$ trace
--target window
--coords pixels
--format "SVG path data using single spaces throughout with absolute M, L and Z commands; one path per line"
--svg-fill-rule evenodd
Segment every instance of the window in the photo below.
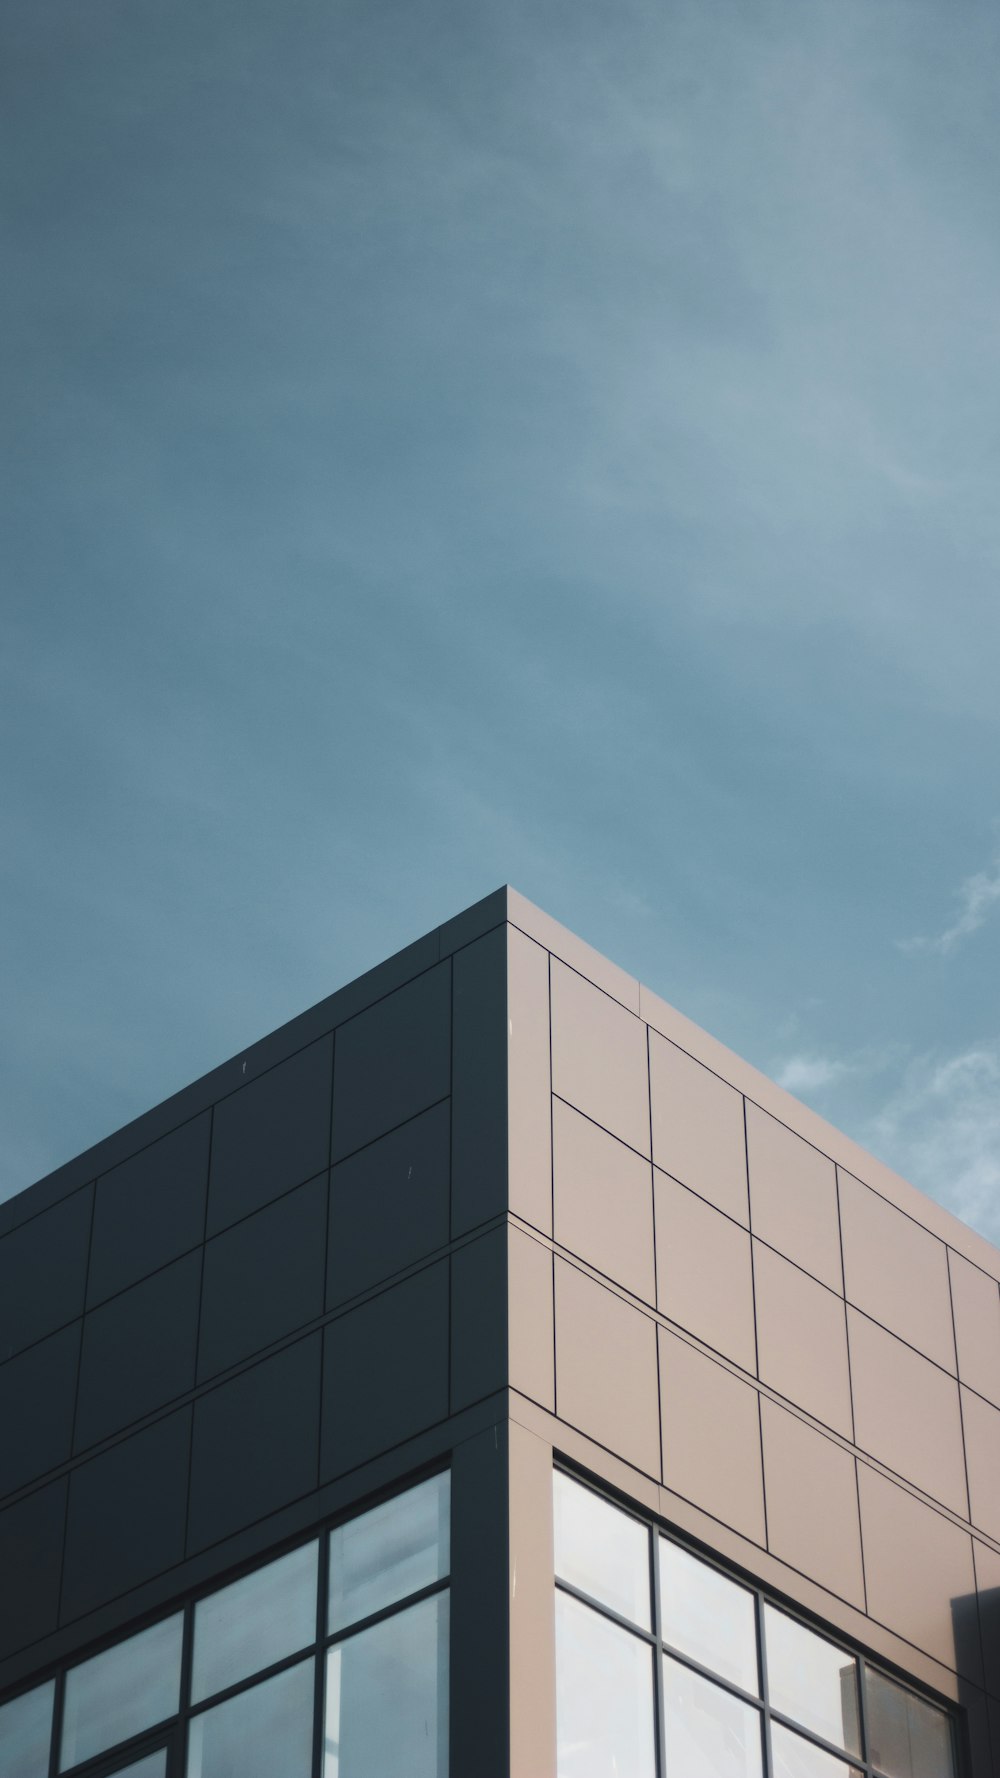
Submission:
M 558 1778 L 770 1778 L 957 1778 L 953 1716 L 750 1587 L 559 1470 L 554 1475 Z
M 233 1580 L 0 1705 L 0 1776 L 8 1778 L 101 1778 L 348 1778 L 381 1778 L 390 1770 L 415 1778 L 446 1778 L 448 1758 L 449 1475 L 441 1472 Z

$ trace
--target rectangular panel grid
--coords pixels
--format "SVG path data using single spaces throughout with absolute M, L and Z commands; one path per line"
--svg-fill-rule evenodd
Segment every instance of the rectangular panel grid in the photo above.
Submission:
M 104 1778 L 135 1773 L 144 1778 L 208 1778 L 237 1771 L 256 1778 L 256 1759 L 284 1778 L 327 1778 L 338 1772 L 339 1754 L 329 1750 L 327 1668 L 333 1654 L 364 1638 L 369 1648 L 385 1625 L 398 1670 L 400 1622 L 423 1606 L 443 1627 L 447 1647 L 449 1472 L 438 1470 L 361 1512 L 356 1512 L 198 1592 L 162 1613 L 0 1702 L 0 1771 L 4 1778 Z M 440 1527 L 436 1554 L 406 1549 L 406 1532 L 390 1531 L 381 1594 L 359 1604 L 355 1613 L 331 1614 L 331 1551 L 339 1533 L 385 1518 L 398 1501 L 404 1521 L 408 1503 L 427 1490 L 431 1517 Z M 133 1649 L 139 1650 L 150 1634 L 177 1625 L 176 1676 L 159 1674 L 160 1688 L 180 1703 L 167 1715 L 151 1708 L 155 1721 L 136 1713 Z M 289 1626 L 283 1648 L 275 1642 L 273 1603 L 257 1616 L 243 1608 L 246 1591 L 258 1582 L 266 1596 L 269 1574 L 294 1569 L 306 1576 L 307 1610 L 285 1608 Z M 198 1606 L 206 1607 L 205 1629 L 214 1641 L 219 1633 L 211 1615 L 227 1593 L 239 1596 L 239 1608 L 231 1614 L 232 1680 L 215 1658 L 213 1679 L 198 1678 L 209 1666 L 205 1636 L 198 1657 Z M 447 1666 L 438 1702 L 440 1749 L 422 1769 L 436 1777 L 447 1769 Z M 88 1688 L 91 1695 L 91 1722 L 77 1730 L 81 1706 L 86 1713 Z M 270 1753 L 265 1743 L 270 1723 L 276 1744 Z M 227 1724 L 242 1723 L 235 1736 Z
M 556 1469 L 556 1591 L 649 1649 L 655 1678 L 650 1701 L 654 1716 L 647 1760 L 636 1765 L 635 1778 L 690 1778 L 693 1771 L 728 1778 L 853 1778 L 953 1778 L 964 1771 L 956 1714 L 876 1667 L 829 1629 L 813 1624 L 725 1566 L 563 1470 Z M 649 1607 L 623 1616 L 598 1577 L 583 1585 L 574 1542 L 586 1524 L 586 1547 L 610 1549 L 622 1520 L 643 1531 L 642 1589 L 648 1585 Z M 560 1697 L 558 1778 L 588 1778 L 619 1758 L 613 1742 L 616 1701 L 609 1698 L 597 1715 L 605 1741 L 587 1745 L 587 1706 L 567 1683 L 565 1701 Z M 669 1550 L 703 1574 L 701 1628 L 707 1628 L 712 1644 L 699 1646 L 697 1633 L 672 1642 L 661 1556 Z M 710 1596 L 720 1586 L 746 1605 L 742 1662 L 724 1628 L 725 1602 Z M 802 1706 L 788 1700 L 788 1657 L 778 1643 L 802 1642 Z M 814 1656 L 824 1652 L 836 1658 L 836 1676 L 824 1699 Z M 841 1733 L 823 1731 L 823 1707 L 832 1698 L 841 1712 Z M 636 1724 L 622 1711 L 629 1772 L 635 1763 Z M 574 1509 L 566 1485 L 593 1504 L 570 1524 Z M 702 1744 L 685 1743 L 681 1711 L 686 1709 Z M 598 1528 L 594 1515 L 603 1511 L 608 1525 Z M 710 1748 L 708 1739 L 717 1727 L 719 1740 Z M 695 1703 L 677 1703 L 685 1690 Z M 737 1723 L 755 1725 L 741 1736 Z

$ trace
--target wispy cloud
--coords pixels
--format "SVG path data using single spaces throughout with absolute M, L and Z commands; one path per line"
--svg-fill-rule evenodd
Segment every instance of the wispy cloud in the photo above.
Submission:
M 801 1053 L 788 1058 L 782 1066 L 776 1076 L 778 1084 L 790 1093 L 807 1097 L 832 1086 L 855 1070 L 855 1062 L 815 1054 Z
M 803 1050 L 790 1056 L 774 1074 L 779 1084 L 830 1117 L 872 1153 L 993 1242 L 1000 1243 L 1000 1038 L 975 1044 L 950 1055 L 935 1050 L 917 1054 L 896 1048 L 879 1053 L 858 1051 L 844 1056 Z M 872 1076 L 882 1076 L 881 1091 L 871 1092 Z
M 929 951 L 948 956 L 960 943 L 980 929 L 984 925 L 994 908 L 1000 904 L 1000 850 L 991 867 L 973 874 L 962 883 L 957 893 L 959 908 L 957 917 L 952 924 L 936 937 L 919 936 L 897 941 L 899 948 L 908 952 Z
M 925 1056 L 911 1060 L 893 1094 L 859 1134 L 862 1141 L 905 1176 L 995 1243 L 1000 1239 L 1000 1040 L 972 1047 L 947 1058 Z

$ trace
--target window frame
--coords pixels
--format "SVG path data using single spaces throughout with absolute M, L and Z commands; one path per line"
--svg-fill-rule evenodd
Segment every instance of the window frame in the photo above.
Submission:
M 870 1669 L 942 1712 L 950 1726 L 955 1778 L 969 1778 L 965 1713 L 954 1701 L 942 1698 L 881 1658 L 872 1657 L 828 1625 L 662 1519 L 642 1511 L 635 1502 L 557 1453 L 552 1474 L 560 1473 L 629 1516 L 646 1530 L 652 1619 L 649 1631 L 555 1574 L 555 1587 L 649 1646 L 653 1652 L 656 1768 L 657 1778 L 674 1778 L 667 1765 L 663 1661 L 664 1655 L 757 1711 L 762 1730 L 762 1778 L 774 1778 L 771 1723 L 782 1726 L 864 1778 L 885 1778 L 870 1758 L 865 1675 Z M 665 1640 L 662 1631 L 663 1621 L 659 1552 L 661 1539 L 678 1547 L 750 1594 L 754 1601 L 755 1646 L 760 1690 L 754 1695 Z M 770 1704 L 764 1606 L 771 1607 L 839 1649 L 854 1662 L 858 1689 L 858 1723 L 863 1752 L 853 1756 Z
M 197 1717 L 305 1661 L 313 1662 L 313 1714 L 309 1778 L 322 1778 L 325 1720 L 327 1656 L 333 1646 L 451 1588 L 450 1523 L 448 1571 L 444 1576 L 331 1633 L 328 1628 L 331 1533 L 439 1475 L 451 1475 L 451 1463 L 437 1461 L 384 1488 L 310 1528 L 284 1540 L 176 1596 L 168 1602 L 52 1664 L 10 1690 L 0 1700 L 1 1706 L 54 1680 L 55 1687 L 50 1730 L 48 1778 L 115 1778 L 132 1764 L 165 1748 L 167 1778 L 185 1778 L 190 1724 Z M 312 1640 L 257 1671 L 193 1703 L 192 1698 L 195 1610 L 201 1601 L 293 1552 L 314 1543 L 318 1545 L 315 1619 Z M 178 1711 L 146 1728 L 141 1732 L 65 1769 L 60 1766 L 67 1677 L 74 1669 L 176 1615 L 182 1615 Z

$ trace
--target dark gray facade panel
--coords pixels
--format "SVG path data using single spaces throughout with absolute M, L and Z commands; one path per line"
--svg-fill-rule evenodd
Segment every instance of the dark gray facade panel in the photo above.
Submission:
M 27 1646 L 54 1630 L 57 1622 L 67 1483 L 64 1477 L 39 1489 L 0 1512 L 0 1575 L 2 1582 L 0 1621 L 0 1659 Z
M 332 1076 L 332 1038 L 326 1036 L 220 1102 L 214 1111 L 207 1230 L 210 1236 L 326 1169 L 329 1159 L 330 1100 Z
M 110 1297 L 199 1245 L 203 1239 L 211 1122 L 210 1113 L 203 1113 L 97 1180 L 87 1295 L 88 1308 Z
M 446 1245 L 449 1229 L 450 1105 L 446 1099 L 334 1167 L 331 1174 L 327 1306 L 333 1308 Z
M 333 1128 L 333 1159 L 340 1160 L 448 1095 L 450 1088 L 450 962 L 444 962 L 347 1022 L 337 1030 Z
M 317 1484 L 320 1378 L 320 1333 L 299 1341 L 201 1397 L 195 1405 L 188 1541 L 188 1553 L 204 1548 L 315 1489 Z
M 201 1263 L 201 1252 L 189 1254 L 90 1312 L 84 1322 L 74 1448 L 80 1452 L 184 1394 L 194 1384 Z
M 508 915 L 509 889 L 505 886 L 488 895 L 446 922 L 439 929 L 440 955 L 444 957 L 456 952 L 495 927 L 505 925 Z
M 117 1444 L 71 1472 L 60 1622 L 65 1624 L 175 1565 L 183 1554 L 191 1421 L 191 1407 L 185 1407 Z
M 79 1320 L 38 1343 L 0 1367 L 0 1496 L 5 1495 L 63 1462 L 70 1454 L 81 1330 Z
M 137 1118 L 0 1205 L 0 1237 L 63 1200 L 96 1177 L 105 1174 L 221 1100 L 331 1032 L 337 1026 L 432 967 L 445 954 L 437 928 L 380 963 Z
M 325 1172 L 206 1243 L 198 1356 L 198 1381 L 202 1381 L 243 1360 L 322 1314 L 328 1182 Z
M 83 1311 L 94 1186 L 89 1186 L 0 1239 L 0 1362 L 81 1315 Z
M 506 928 L 501 926 L 454 955 L 454 974 L 452 1234 L 457 1236 L 506 1211 L 508 1150 L 507 1135 L 507 974 Z
M 333 1478 L 448 1416 L 449 1263 L 440 1260 L 332 1322 L 325 1333 L 321 1470 L 321 1481 Z
M 452 1460 L 451 1597 L 452 1688 L 451 1692 L 450 1769 L 458 1778 L 509 1778 L 509 1657 L 507 1611 L 508 1577 L 507 1503 L 508 1497 L 508 1427 L 505 1419 L 456 1447 Z
M 507 1299 L 508 1271 L 506 1223 L 455 1251 L 451 1264 L 452 1312 L 451 1361 L 451 1403 L 454 1412 L 507 1385 L 509 1373 Z

